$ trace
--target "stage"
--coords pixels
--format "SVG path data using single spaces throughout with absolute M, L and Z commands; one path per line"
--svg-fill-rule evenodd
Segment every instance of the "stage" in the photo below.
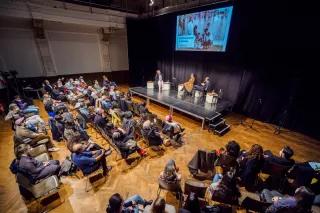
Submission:
M 133 87 L 128 90 L 134 95 L 142 96 L 147 99 L 147 101 L 151 100 L 153 101 L 169 107 L 170 113 L 173 113 L 173 110 L 179 111 L 197 118 L 202 120 L 202 127 L 203 129 L 206 121 L 210 121 L 219 116 L 220 116 L 223 111 L 230 110 L 232 109 L 232 104 L 230 101 L 223 99 L 218 100 L 217 104 L 210 104 L 205 102 L 205 98 L 196 98 L 189 95 L 185 95 L 181 92 L 176 92 L 178 91 L 172 89 L 170 90 L 165 90 L 160 92 L 156 89 L 148 89 L 145 87 Z

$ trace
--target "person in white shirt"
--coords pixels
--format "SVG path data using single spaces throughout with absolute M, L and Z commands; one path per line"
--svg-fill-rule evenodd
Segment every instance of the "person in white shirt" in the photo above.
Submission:
M 158 68 L 157 72 L 156 70 L 155 81 L 158 85 L 159 92 L 160 91 L 162 91 L 163 85 L 163 77 L 160 70 Z

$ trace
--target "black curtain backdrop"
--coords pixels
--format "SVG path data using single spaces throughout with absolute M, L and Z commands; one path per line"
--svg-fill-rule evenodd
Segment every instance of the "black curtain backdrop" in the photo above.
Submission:
M 315 5 L 282 1 L 278 2 L 266 1 L 241 0 L 233 4 L 234 8 L 227 48 L 225 53 L 207 52 L 175 51 L 175 32 L 177 15 L 192 12 L 226 6 L 226 3 L 157 17 L 142 19 L 127 19 L 129 65 L 131 85 L 145 86 L 147 80 L 153 80 L 156 68 L 159 68 L 164 74 L 165 80 L 172 81 L 173 76 L 177 78 L 178 84 L 187 81 L 192 71 L 196 76 L 196 83 L 202 82 L 205 76 L 209 76 L 215 90 L 223 89 L 224 97 L 233 102 L 235 111 L 263 121 L 278 124 L 281 119 L 287 128 L 305 133 L 320 139 L 319 116 L 320 103 L 317 99 L 318 69 L 317 57 L 319 46 L 318 17 Z M 263 104 L 258 104 L 260 99 Z

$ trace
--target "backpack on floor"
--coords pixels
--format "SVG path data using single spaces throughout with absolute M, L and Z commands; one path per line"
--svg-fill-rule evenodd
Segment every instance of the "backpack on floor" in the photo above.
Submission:
M 68 157 L 62 162 L 60 171 L 58 176 L 67 176 L 71 175 L 77 171 L 77 167 Z

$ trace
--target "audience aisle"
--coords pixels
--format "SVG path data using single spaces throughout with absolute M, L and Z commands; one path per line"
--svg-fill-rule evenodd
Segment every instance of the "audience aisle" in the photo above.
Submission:
M 303 161 L 319 159 L 320 155 L 319 151 L 320 143 L 306 136 L 292 132 L 275 135 L 273 133 L 273 126 L 259 122 L 255 122 L 253 130 L 239 124 L 240 118 L 238 115 L 232 114 L 228 116 L 228 122 L 233 124 L 232 129 L 228 134 L 223 137 L 216 136 L 206 130 L 201 130 L 198 122 L 184 116 L 178 114 L 174 114 L 174 118 L 186 128 L 186 144 L 180 148 L 176 149 L 169 148 L 163 157 L 157 158 L 148 158 L 140 162 L 137 166 L 130 170 L 123 171 L 124 167 L 122 163 L 115 161 L 115 152 L 108 159 L 113 168 L 105 184 L 100 187 L 96 191 L 92 190 L 88 192 L 85 191 L 85 179 L 80 180 L 75 177 L 61 178 L 64 184 L 65 194 L 65 203 L 56 208 L 51 212 L 105 212 L 106 202 L 111 195 L 116 192 L 128 197 L 134 194 L 139 194 L 143 197 L 149 199 L 155 199 L 158 185 L 157 179 L 165 164 L 170 159 L 174 159 L 179 167 L 182 175 L 182 182 L 190 177 L 187 165 L 195 152 L 200 148 L 208 150 L 217 149 L 225 145 L 228 141 L 233 139 L 239 142 L 242 149 L 249 149 L 252 144 L 259 143 L 266 149 L 269 149 L 276 154 L 284 145 L 290 145 L 295 151 L 294 159 L 298 161 Z M 8 168 L 13 158 L 12 145 L 13 147 L 12 134 L 9 122 L 5 122 L 1 119 L 0 140 L 0 167 L 1 171 L 0 180 L 0 209 L 4 212 L 26 212 L 27 210 L 20 196 L 17 185 L 14 180 L 14 175 L 11 174 Z M 54 159 L 64 160 L 69 153 L 65 147 L 64 142 L 54 143 L 61 150 L 53 154 Z M 150 111 L 163 118 L 167 115 L 168 111 L 166 108 L 153 104 L 149 106 Z M 93 130 L 88 132 L 91 134 L 98 144 L 108 148 L 107 144 L 98 134 L 98 139 L 95 139 L 96 133 Z M 48 117 L 41 102 L 36 99 L 35 104 L 40 107 L 40 115 L 47 121 Z M 168 203 L 177 205 L 175 197 L 169 194 L 164 197 Z

